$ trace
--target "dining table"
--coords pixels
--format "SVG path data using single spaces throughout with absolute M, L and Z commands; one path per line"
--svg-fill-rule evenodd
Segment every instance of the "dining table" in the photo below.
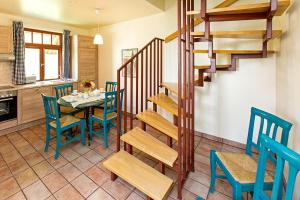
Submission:
M 101 106 L 104 102 L 105 94 L 105 92 L 102 92 L 98 94 L 86 94 L 80 93 L 76 94 L 72 94 L 61 97 L 57 101 L 60 106 L 69 107 L 71 107 L 79 110 L 83 110 L 84 112 L 84 117 L 86 121 L 86 126 L 88 131 L 89 129 L 89 119 L 91 114 L 94 114 L 94 108 L 97 107 Z M 89 133 L 88 136 L 89 141 L 90 143 Z

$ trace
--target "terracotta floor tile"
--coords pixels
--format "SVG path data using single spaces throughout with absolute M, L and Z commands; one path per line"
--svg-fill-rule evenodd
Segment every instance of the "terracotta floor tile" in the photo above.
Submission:
M 26 200 L 26 199 L 23 193 L 21 192 L 19 192 L 11 196 L 7 199 L 5 200 Z
M 85 158 L 81 156 L 81 157 L 78 158 L 72 161 L 72 164 L 77 167 L 77 168 L 83 172 L 84 172 L 89 169 L 94 165 Z
M 86 198 L 96 190 L 99 186 L 95 184 L 92 180 L 87 177 L 87 176 L 83 174 L 81 175 L 71 182 L 72 184 L 81 194 L 83 196 Z
M 24 171 L 24 170 L 29 168 L 29 166 L 26 161 L 22 158 L 21 158 L 17 159 L 17 160 L 10 163 L 8 165 L 10 169 L 13 174 L 16 174 L 20 172 Z
M 45 200 L 56 200 L 56 198 L 52 195 Z
M 87 176 L 100 186 L 104 184 L 106 181 L 110 179 L 110 176 L 102 170 L 100 169 L 96 166 L 95 166 L 91 168 L 87 171 L 85 173 Z
M 4 166 L 0 168 L 0 182 L 1 182 L 7 179 L 12 176 L 12 175 L 8 167 L 6 166 Z
M 22 189 L 23 189 L 28 186 L 37 181 L 38 180 L 38 176 L 35 173 L 31 168 L 30 168 L 26 169 L 26 170 L 15 175 L 15 177 L 18 183 Z
M 232 198 L 225 195 L 216 191 L 213 193 L 209 193 L 208 196 L 207 200 L 231 200 Z
M 44 184 L 40 181 L 38 181 L 23 190 L 25 195 L 28 200 L 42 200 L 47 198 L 52 195 L 51 194 Z
M 25 156 L 24 157 L 25 161 L 26 160 L 30 166 L 33 166 L 39 163 L 44 160 L 44 158 L 39 152 L 36 152 L 29 154 Z
M 2 200 L 7 198 L 11 196 L 19 191 L 20 191 L 20 189 L 15 179 L 11 177 L 11 178 L 8 179 L 0 183 L 0 199 Z
M 31 154 L 37 151 L 29 144 L 27 145 L 26 145 L 18 149 L 21 155 L 24 156 Z
M 52 193 L 54 193 L 63 187 L 67 184 L 68 184 L 67 180 L 61 175 L 56 171 L 46 176 L 42 179 L 43 182 L 51 192 Z
M 114 198 L 113 198 L 106 192 L 101 188 L 98 188 L 94 193 L 87 198 L 89 200 L 114 200 Z
M 128 198 L 125 200 L 143 200 L 146 198 L 141 197 L 141 196 L 134 192 L 132 192 Z
M 55 153 L 55 150 L 51 147 L 48 148 L 48 152 L 44 152 L 44 147 L 41 149 L 37 151 L 46 159 L 50 157 L 54 157 Z
M 32 167 L 39 177 L 42 178 L 51 173 L 55 170 L 47 161 L 42 161 L 42 162 Z
M 72 147 L 72 149 L 81 155 L 82 155 L 90 151 L 90 148 L 86 145 L 82 145 L 79 141 L 77 144 Z
M 15 161 L 20 158 L 21 158 L 21 155 L 16 151 L 12 151 L 8 152 L 2 155 L 4 160 L 8 163 Z
M 187 179 L 184 185 L 184 188 L 189 191 L 197 195 L 205 198 L 207 196 L 209 189 L 208 187 L 198 182 L 191 179 Z
M 206 174 L 198 172 L 192 172 L 189 174 L 189 178 L 190 178 L 208 187 L 210 186 L 210 176 L 209 176 Z
M 76 168 L 75 166 L 70 163 L 68 164 L 63 167 L 57 170 L 69 181 L 72 181 L 73 180 L 81 174 L 81 171 Z
M 94 150 L 98 153 L 104 158 L 112 154 L 114 152 L 112 150 L 108 148 L 104 148 L 103 145 L 99 145 L 101 146 L 96 147 Z
M 48 158 L 47 161 L 56 169 L 60 168 L 66 165 L 67 163 L 68 165 L 68 161 L 61 156 L 57 159 L 57 160 L 53 157 Z
M 132 191 L 128 188 L 118 181 L 117 180 L 115 181 L 108 180 L 107 182 L 102 185 L 102 188 L 112 196 L 116 199 L 120 200 L 124 200 L 129 196 Z
M 66 160 L 71 161 L 79 157 L 81 155 L 79 154 L 70 148 L 67 147 L 69 146 L 65 146 L 61 151 L 60 153 Z
M 182 199 L 185 200 L 195 200 L 197 196 L 197 195 L 191 192 L 184 188 L 182 190 Z M 174 199 L 177 199 L 177 185 L 175 185 L 169 196 Z M 206 196 L 201 197 L 204 199 L 206 199 Z
M 83 155 L 86 159 L 88 159 L 91 163 L 95 164 L 101 161 L 102 159 L 103 161 L 103 157 L 99 154 L 93 150 L 90 151 Z
M 84 199 L 80 194 L 72 185 L 69 184 L 67 185 L 63 188 L 56 192 L 54 195 L 57 200 L 82 200 Z

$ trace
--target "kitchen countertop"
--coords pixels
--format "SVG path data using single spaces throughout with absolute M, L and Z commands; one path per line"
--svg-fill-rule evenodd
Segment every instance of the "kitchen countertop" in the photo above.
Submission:
M 76 83 L 79 81 L 75 80 L 52 80 L 48 81 L 38 81 L 35 83 L 26 84 L 22 85 L 6 84 L 2 84 L 4 85 L 8 85 L 13 87 L 13 88 L 2 90 L 0 90 L 1 91 L 7 91 L 18 90 L 34 88 L 39 87 L 51 86 L 60 85 L 68 83 Z

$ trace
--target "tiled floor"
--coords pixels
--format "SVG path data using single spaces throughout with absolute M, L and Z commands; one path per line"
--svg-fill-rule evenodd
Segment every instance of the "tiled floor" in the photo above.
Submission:
M 54 153 L 55 141 L 51 142 L 51 146 L 48 153 L 44 153 L 45 129 L 45 125 L 40 125 L 0 137 L 0 199 L 34 199 L 38 200 L 47 199 L 70 199 L 75 200 L 79 199 L 100 200 L 116 199 L 138 200 L 146 198 L 143 194 L 119 178 L 114 182 L 111 181 L 109 172 L 103 167 L 102 163 L 115 149 L 116 135 L 115 130 L 111 130 L 109 141 L 109 148 L 105 149 L 102 144 L 102 140 L 95 137 L 91 146 L 82 146 L 79 142 L 71 144 L 63 148 L 58 160 L 54 160 Z M 231 199 L 231 187 L 225 182 L 221 181 L 217 181 L 216 188 L 216 192 L 212 194 L 208 194 L 208 189 L 210 180 L 209 159 L 209 149 L 214 148 L 220 150 L 224 149 L 228 150 L 243 151 L 233 147 L 221 144 L 204 138 L 196 137 L 195 172 L 190 174 L 184 186 L 183 195 L 184 200 L 194 199 L 198 195 L 211 200 L 222 200 Z M 142 153 L 135 151 L 134 154 L 148 164 L 154 167 L 158 167 L 158 163 Z M 148 131 L 162 140 L 166 140 L 164 136 L 149 128 Z M 175 200 L 177 192 L 175 186 L 169 197 L 169 200 Z M 175 180 L 175 172 L 171 169 L 166 170 L 167 175 Z

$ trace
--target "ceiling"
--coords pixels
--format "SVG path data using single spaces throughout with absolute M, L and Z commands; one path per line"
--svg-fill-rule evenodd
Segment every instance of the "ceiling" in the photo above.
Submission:
M 164 0 L 0 0 L 0 12 L 21 16 L 31 17 L 53 21 L 54 21 L 83 28 L 92 28 L 97 27 L 97 22 L 102 26 L 142 17 L 155 14 L 161 12 L 163 9 L 163 4 Z M 100 15 L 96 15 L 95 8 L 100 8 Z

